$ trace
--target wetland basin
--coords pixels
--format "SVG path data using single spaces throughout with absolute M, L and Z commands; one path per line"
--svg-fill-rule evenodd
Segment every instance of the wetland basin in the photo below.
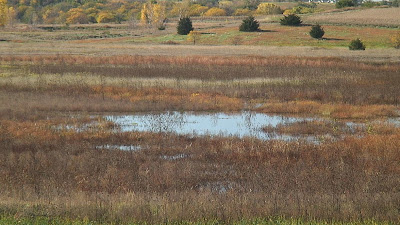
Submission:
M 106 116 L 105 118 L 119 126 L 121 132 L 137 131 L 142 132 L 154 132 L 173 133 L 177 134 L 198 136 L 207 135 L 214 136 L 218 135 L 225 136 L 233 136 L 241 138 L 246 137 L 251 137 L 265 140 L 278 139 L 290 140 L 297 137 L 286 135 L 279 135 L 265 132 L 261 129 L 266 126 L 276 126 L 280 124 L 286 124 L 306 120 L 311 120 L 311 118 L 301 118 L 273 115 L 246 111 L 238 113 L 204 113 L 182 112 L 170 112 L 146 114 L 125 115 L 115 116 Z
M 272 115 L 248 111 L 244 111 L 236 113 L 220 113 L 222 112 L 213 113 L 176 112 L 171 112 L 105 116 L 105 119 L 116 124 L 119 132 L 128 132 L 132 131 L 162 133 L 172 133 L 181 135 L 200 136 L 212 136 L 235 137 L 243 138 L 246 137 L 255 138 L 263 140 L 270 140 L 275 139 L 289 141 L 303 140 L 318 144 L 322 141 L 327 140 L 338 140 L 350 135 L 357 137 L 362 137 L 373 132 L 378 133 L 385 127 L 395 129 L 399 128 L 399 118 L 392 118 L 380 120 L 364 121 L 353 122 L 347 121 L 339 121 L 334 119 L 313 117 L 300 117 L 276 115 Z M 282 127 L 289 127 L 291 126 L 298 126 L 296 132 L 282 132 Z

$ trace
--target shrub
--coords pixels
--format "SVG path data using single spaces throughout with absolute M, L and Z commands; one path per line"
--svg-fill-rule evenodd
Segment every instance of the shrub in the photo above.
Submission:
M 299 6 L 295 7 L 294 8 L 285 10 L 283 14 L 285 15 L 294 14 L 304 14 L 313 13 L 315 10 L 315 8 L 311 8 Z
M 323 28 L 318 24 L 317 25 L 313 25 L 309 33 L 311 37 L 318 39 L 321 39 L 325 33 Z
M 110 12 L 104 11 L 105 12 L 100 12 L 97 17 L 97 19 L 96 19 L 98 23 L 106 23 L 115 22 L 115 16 L 114 14 Z
M 181 17 L 178 23 L 177 29 L 177 33 L 181 35 L 186 35 L 190 33 L 193 29 L 192 23 L 189 17 L 183 17 L 182 19 Z
M 239 31 L 249 32 L 253 32 L 259 30 L 259 24 L 257 20 L 252 16 L 250 16 L 243 20 L 243 21 L 239 28 Z
M 226 11 L 222 9 L 218 8 L 213 8 L 209 9 L 206 13 L 205 11 L 204 16 L 226 16 Z
M 351 41 L 349 47 L 350 50 L 365 50 L 365 46 L 362 41 L 358 38 L 356 39 Z
M 250 16 L 252 13 L 252 11 L 248 9 L 236 9 L 234 13 L 232 14 L 235 16 Z
M 398 49 L 400 49 L 400 31 L 398 32 L 392 36 L 391 35 L 391 40 L 393 44 L 394 47 Z
M 201 37 L 201 33 L 198 31 L 193 31 L 195 30 L 191 31 L 190 32 L 188 35 L 188 39 L 189 41 L 193 41 L 194 46 L 196 44 L 196 40 L 197 42 Z
M 370 8 L 378 6 L 382 5 L 381 4 L 380 2 L 374 2 L 370 0 L 368 1 L 366 1 L 361 4 L 362 7 Z
M 270 15 L 271 14 L 282 14 L 283 12 L 283 10 L 278 6 L 274 4 L 270 3 L 262 3 L 260 4 L 259 4 L 257 9 L 256 12 L 258 14 Z
M 223 0 L 225 1 L 219 1 L 218 4 L 219 5 L 218 8 L 223 9 L 226 13 L 226 15 L 232 15 L 234 12 L 236 8 L 235 4 L 231 1 Z
M 288 14 L 290 15 L 286 15 L 280 20 L 280 24 L 282 25 L 291 26 L 299 26 L 302 22 L 300 18 L 300 17 L 295 14 Z
M 395 7 L 399 7 L 400 3 L 399 5 L 399 0 L 394 0 L 390 2 L 390 6 Z
M 189 11 L 189 16 L 200 16 L 202 15 L 209 10 L 209 7 L 205 6 L 202 6 L 198 4 L 194 4 L 190 6 Z
M 84 12 L 83 9 L 77 8 L 71 8 L 67 13 L 66 23 L 71 24 L 86 24 L 90 21 L 89 20 L 87 16 Z
M 340 0 L 336 2 L 336 8 L 352 7 L 357 5 L 356 4 L 355 1 L 351 0 Z

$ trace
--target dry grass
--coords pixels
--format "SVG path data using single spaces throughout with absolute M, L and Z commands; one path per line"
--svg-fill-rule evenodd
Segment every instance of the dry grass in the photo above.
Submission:
M 360 69 L 370 69 L 390 71 L 398 71 L 400 67 L 397 63 L 374 63 L 350 61 L 337 57 L 308 57 L 282 56 L 278 57 L 248 56 L 232 56 L 228 57 L 214 56 L 153 56 L 140 56 L 124 55 L 96 57 L 90 56 L 66 55 L 32 55 L 18 56 L 10 55 L 4 56 L 3 54 L 0 58 L 0 62 L 17 63 L 26 63 L 40 66 L 56 64 L 54 66 L 63 65 L 129 65 L 144 64 L 150 67 L 154 64 L 183 65 L 242 66 L 283 66 L 294 65 L 292 66 L 326 67 Z M 58 68 L 60 72 L 69 70 L 66 68 Z
M 399 98 L 399 65 L 391 63 L 365 63 L 337 58 L 257 57 L 215 57 L 211 56 L 193 57 L 132 56 L 98 57 L 64 55 L 20 56 L 2 56 L 1 60 L 0 78 L 0 211 L 18 218 L 33 216 L 85 218 L 102 222 L 122 222 L 130 221 L 158 223 L 214 219 L 224 223 L 249 218 L 276 216 L 347 221 L 369 219 L 399 222 L 400 181 L 399 158 L 400 135 L 390 127 L 379 128 L 363 137 L 346 137 L 335 142 L 325 142 L 319 145 L 301 141 L 264 141 L 253 138 L 228 138 L 217 136 L 197 137 L 167 133 L 119 132 L 116 125 L 93 113 L 179 110 L 177 111 L 238 111 L 243 109 L 323 115 L 340 118 L 370 118 L 395 115 Z M 98 148 L 106 145 L 126 145 L 141 146 L 139 151 Z M 314 125 L 310 132 L 321 132 Z
M 263 141 L 252 139 L 209 137 L 193 137 L 133 132 L 123 133 L 112 132 L 110 125 L 101 121 L 93 129 L 77 132 L 67 129 L 54 129 L 65 124 L 81 124 L 97 118 L 39 120 L 22 122 L 7 120 L 1 122 L 0 142 L 3 147 L 0 153 L 2 209 L 21 217 L 30 215 L 65 216 L 72 218 L 88 218 L 100 221 L 130 220 L 156 222 L 185 220 L 216 219 L 226 222 L 239 219 L 275 215 L 325 219 L 356 220 L 363 218 L 398 221 L 397 205 L 399 200 L 398 189 L 400 180 L 398 163 L 400 139 L 398 134 L 380 135 L 371 135 L 364 138 L 348 138 L 342 141 L 317 145 L 301 142 Z M 101 149 L 95 147 L 104 144 L 129 144 L 147 147 L 137 152 Z M 163 155 L 173 155 L 184 154 L 188 156 L 173 160 L 163 159 Z M 36 207 L 24 206 L 31 203 Z
M 349 124 L 343 121 L 335 120 L 331 121 L 323 120 L 305 120 L 303 121 L 286 124 L 280 124 L 275 127 L 271 126 L 264 127 L 263 129 L 265 132 L 298 136 L 305 136 L 309 135 L 316 136 L 323 135 L 321 136 L 341 137 L 350 136 L 348 135 L 362 136 L 374 134 L 385 135 L 389 135 L 398 134 L 400 131 L 396 126 L 385 123 L 380 122 L 366 123 L 359 123 Z
M 304 21 L 308 23 L 333 24 L 350 25 L 372 26 L 395 27 L 400 27 L 400 17 L 398 8 L 372 8 L 370 9 L 355 10 L 340 12 L 336 12 L 320 14 L 316 14 L 304 17 Z
M 84 111 L 88 112 L 117 111 L 125 112 L 177 110 L 204 111 L 238 111 L 244 108 L 246 101 L 248 108 L 252 109 L 253 104 L 264 104 L 258 111 L 274 113 L 298 113 L 320 115 L 338 118 L 372 118 L 386 116 L 396 116 L 400 93 L 397 87 L 400 81 L 398 76 L 399 66 L 391 63 L 385 64 L 364 63 L 336 58 L 258 57 L 254 56 L 248 57 L 175 57 L 135 56 L 93 57 L 60 55 L 56 56 L 4 56 L 0 58 L 3 62 L 0 84 L 3 90 L 1 97 L 6 104 L 0 106 L 3 115 L 10 115 L 9 112 L 64 111 Z M 39 103 L 46 99 L 45 104 Z
M 368 49 L 365 51 L 349 51 L 348 48 L 341 48 L 329 49 L 316 47 L 298 46 L 285 47 L 269 46 L 207 46 L 151 44 L 119 43 L 92 43 L 78 44 L 59 41 L 58 42 L 48 41 L 47 42 L 7 43 L 0 44 L 0 55 L 7 55 L 62 55 L 66 54 L 77 55 L 113 56 L 118 55 L 137 55 L 152 56 L 156 55 L 165 56 L 197 56 L 201 55 L 212 56 L 246 56 L 250 55 L 261 56 L 287 56 L 308 57 L 311 55 L 317 57 L 338 57 L 361 61 L 386 62 L 400 62 L 400 52 L 395 49 Z M 388 41 L 391 34 L 388 34 Z
M 334 118 L 339 119 L 365 119 L 388 116 L 389 117 L 395 117 L 399 116 L 398 107 L 390 105 L 373 105 L 357 106 L 346 104 L 322 104 L 317 102 L 311 101 L 291 101 L 289 102 L 274 102 L 266 103 L 257 109 L 257 111 L 267 113 L 279 113 L 316 115 Z

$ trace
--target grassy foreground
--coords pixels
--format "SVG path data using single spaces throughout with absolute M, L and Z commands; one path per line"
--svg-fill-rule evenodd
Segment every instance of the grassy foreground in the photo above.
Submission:
M 393 225 L 396 223 L 377 221 L 373 220 L 355 221 L 348 222 L 330 221 L 307 220 L 299 219 L 284 218 L 280 217 L 276 217 L 272 218 L 244 219 L 243 220 L 224 222 L 217 220 L 181 221 L 166 221 L 158 224 L 185 225 L 218 225 L 222 224 L 243 225 L 379 225 Z M 111 225 L 124 224 L 128 225 L 145 224 L 151 224 L 153 223 L 139 222 L 105 222 L 91 221 L 86 218 L 73 220 L 69 219 L 57 218 L 40 217 L 26 218 L 17 218 L 10 216 L 0 216 L 0 223 L 6 225 L 18 224 L 19 225 L 104 225 L 108 224 Z

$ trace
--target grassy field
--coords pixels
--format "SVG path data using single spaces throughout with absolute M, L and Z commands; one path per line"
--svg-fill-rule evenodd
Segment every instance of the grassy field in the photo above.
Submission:
M 231 17 L 224 19 L 213 20 L 209 18 L 193 18 L 193 27 L 202 33 L 197 42 L 198 45 L 217 46 L 237 45 L 244 46 L 308 46 L 322 48 L 347 48 L 351 40 L 359 38 L 364 41 L 368 49 L 392 48 L 390 37 L 398 31 L 397 8 L 372 8 L 374 9 L 355 10 L 301 15 L 304 21 L 304 25 L 297 27 L 280 26 L 278 22 L 282 16 L 258 16 L 257 18 L 260 22 L 260 32 L 251 32 L 247 33 L 237 31 L 242 19 Z M 130 45 L 147 44 L 157 44 L 189 45 L 193 43 L 184 35 L 176 35 L 176 21 L 172 20 L 167 25 L 165 30 L 160 31 L 156 29 L 141 26 L 138 22 L 133 26 L 129 24 L 89 25 L 72 25 L 67 27 L 60 25 L 45 25 L 32 28 L 22 25 L 17 26 L 13 29 L 6 30 L 1 33 L 0 39 L 16 46 L 28 46 L 33 43 L 44 44 L 52 43 L 56 46 L 63 42 L 63 46 L 96 45 L 115 43 Z M 323 40 L 317 40 L 309 37 L 310 26 L 317 23 L 322 24 L 326 32 Z M 4 41 L 1 45 L 5 45 Z
M 375 26 L 399 28 L 400 26 L 400 17 L 398 8 L 372 8 L 370 9 L 362 9 L 346 11 L 341 12 L 341 11 L 334 12 L 321 14 L 316 14 L 305 17 L 305 22 L 310 23 L 331 24 L 342 25 L 365 26 Z
M 325 224 L 396 224 L 400 222 L 400 129 L 398 125 L 400 109 L 400 51 L 390 47 L 387 37 L 396 31 L 392 28 L 326 25 L 326 40 L 313 40 L 307 36 L 308 25 L 294 28 L 281 27 L 270 18 L 264 18 L 263 32 L 244 34 L 235 31 L 240 20 L 220 21 L 197 21 L 204 34 L 196 47 L 183 37 L 175 35 L 175 29 L 172 25 L 163 32 L 145 28 L 129 29 L 124 25 L 71 27 L 52 31 L 36 29 L 20 31 L 6 30 L 1 33 L 0 58 L 0 224 Z M 234 113 L 252 112 L 306 119 L 301 121 L 263 127 L 258 131 L 300 137 L 292 140 L 218 135 L 199 135 L 164 132 L 170 125 L 153 115 L 157 112 Z M 140 114 L 152 115 L 158 131 L 124 131 L 124 127 L 105 116 Z M 348 51 L 346 42 L 364 34 L 367 51 Z M 118 147 L 134 146 L 130 151 Z M 307 139 L 311 134 L 317 141 Z

